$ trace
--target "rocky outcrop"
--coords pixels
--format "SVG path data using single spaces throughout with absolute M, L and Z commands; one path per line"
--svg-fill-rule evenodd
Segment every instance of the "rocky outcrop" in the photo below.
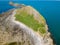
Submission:
M 0 15 L 0 45 L 53 45 L 53 40 L 50 37 L 49 35 L 51 34 L 48 32 L 48 29 L 47 29 L 48 27 L 47 27 L 46 21 L 44 19 L 42 19 L 42 17 L 41 16 L 39 16 L 39 13 L 33 8 L 29 6 L 27 6 L 20 9 L 20 8 L 19 9 L 14 9 Z M 22 10 L 27 11 L 27 13 L 32 14 L 33 13 L 34 14 L 34 18 L 39 21 L 39 23 L 42 23 L 45 24 L 45 26 L 46 28 L 45 29 L 46 29 L 46 33 L 44 34 L 44 36 L 42 36 L 39 33 L 34 31 L 32 28 L 30 28 L 26 25 L 25 24 L 16 20 L 15 20 L 16 17 L 15 17 L 16 13 L 18 13 L 18 11 L 22 11 Z M 32 10 L 32 13 L 31 10 Z M 25 10 L 24 9 L 25 9 Z M 41 18 L 40 18 L 41 17 Z M 43 20 L 43 21 L 42 21 Z

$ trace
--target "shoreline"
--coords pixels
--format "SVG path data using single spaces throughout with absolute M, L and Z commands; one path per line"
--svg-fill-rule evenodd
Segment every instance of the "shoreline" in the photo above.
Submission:
M 50 42 L 47 42 L 47 44 L 44 43 L 43 37 L 39 36 L 31 29 L 22 23 L 15 20 L 15 17 L 14 16 L 16 14 L 16 9 L 14 10 L 11 15 L 7 15 L 11 17 L 11 22 L 14 23 L 20 26 L 19 26 L 25 33 L 27 33 L 27 35 L 31 38 L 33 38 L 31 40 L 33 39 L 34 42 L 35 43 L 35 45 L 40 45 L 41 44 L 41 45 L 48 45 Z M 48 27 L 46 29 L 48 33 Z M 35 43 L 36 41 L 37 43 Z M 34 39 L 35 36 L 35 39 Z M 29 31 L 27 32 L 27 31 Z M 9 17 L 8 17 L 9 18 Z M 9 20 L 10 20 L 10 19 Z
M 46 29 L 49 34 L 51 32 L 48 32 L 48 25 Z M 20 22 L 15 22 L 18 23 Z M 52 38 L 51 40 L 53 40 Z M 49 37 L 50 37 L 50 36 L 49 35 Z M 52 43 L 53 43 L 53 42 L 52 41 Z

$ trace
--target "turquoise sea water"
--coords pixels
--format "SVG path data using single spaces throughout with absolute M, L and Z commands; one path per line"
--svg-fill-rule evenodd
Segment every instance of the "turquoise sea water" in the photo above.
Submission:
M 22 4 L 31 5 L 32 6 L 42 14 L 45 18 L 47 22 L 49 29 L 49 30 L 51 33 L 56 43 L 56 45 L 60 45 L 60 2 L 56 1 L 16 1 L 14 2 Z M 9 1 L 0 1 L 0 13 L 4 12 L 10 9 L 14 8 L 14 7 L 9 5 Z

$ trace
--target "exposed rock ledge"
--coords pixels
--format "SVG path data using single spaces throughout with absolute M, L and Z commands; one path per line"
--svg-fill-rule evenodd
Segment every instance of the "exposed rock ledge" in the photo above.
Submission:
M 15 16 L 17 12 L 18 14 L 17 10 L 19 9 L 13 9 L 15 10 L 11 10 L 7 12 L 0 15 L 0 45 L 15 45 L 13 44 L 18 45 L 53 45 L 53 41 L 50 37 L 50 32 L 49 34 L 47 27 L 48 29 L 46 22 L 45 24 L 46 26 L 45 25 L 46 29 L 45 27 L 46 31 L 46 34 L 43 36 L 42 36 L 38 33 L 36 33 L 33 29 L 28 27 L 28 26 L 21 22 L 15 20 L 16 17 Z M 36 17 L 36 13 L 37 13 L 38 15 L 38 12 L 34 9 L 32 10 L 34 11 L 30 12 L 30 14 L 33 12 Z M 28 11 L 32 11 L 31 10 L 32 8 L 29 6 L 27 6 L 28 8 L 27 7 Z M 26 8 L 25 6 L 24 10 Z M 23 10 L 23 9 L 24 8 L 20 9 Z M 36 12 L 35 14 L 35 10 Z M 27 10 L 26 9 L 26 11 L 27 11 Z M 40 20 L 40 22 L 41 22 L 41 21 Z M 14 44 L 14 42 L 15 42 L 15 43 Z M 30 9 L 30 10 L 29 10 L 29 9 Z M 29 12 L 28 12 L 28 13 L 29 13 Z

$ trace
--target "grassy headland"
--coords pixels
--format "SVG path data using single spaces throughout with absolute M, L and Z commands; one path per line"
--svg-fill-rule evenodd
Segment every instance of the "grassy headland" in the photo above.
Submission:
M 17 14 L 15 15 L 16 19 L 17 20 L 23 23 L 34 30 L 34 31 L 38 31 L 43 34 L 46 33 L 45 26 L 44 24 L 40 23 L 36 20 L 34 19 L 33 14 L 31 15 L 24 11 L 19 14 Z

